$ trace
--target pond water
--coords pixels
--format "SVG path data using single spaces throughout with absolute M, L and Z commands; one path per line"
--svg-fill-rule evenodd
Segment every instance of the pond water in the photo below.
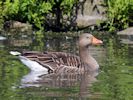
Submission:
M 7 39 L 0 40 L 0 100 L 133 100 L 133 48 L 127 45 L 121 44 L 119 38 L 111 36 L 109 37 L 105 36 L 102 34 L 97 36 L 104 41 L 104 45 L 95 47 L 91 46 L 89 49 L 92 56 L 96 59 L 100 66 L 100 70 L 96 81 L 93 81 L 93 79 L 88 79 L 85 74 L 81 76 L 71 75 L 67 76 L 67 75 L 60 76 L 57 80 L 56 76 L 50 75 L 43 75 L 39 81 L 34 81 L 35 74 L 31 72 L 26 66 L 21 63 L 17 57 L 9 54 L 9 52 L 15 50 L 20 51 L 24 50 L 49 51 L 60 51 L 67 52 L 75 54 L 78 54 L 77 37 L 70 37 L 58 35 L 53 37 L 49 36 L 43 36 L 41 35 L 33 36 L 22 34 L 24 35 L 7 36 Z M 31 79 L 33 81 L 27 81 Z M 81 82 L 80 77 L 82 80 Z

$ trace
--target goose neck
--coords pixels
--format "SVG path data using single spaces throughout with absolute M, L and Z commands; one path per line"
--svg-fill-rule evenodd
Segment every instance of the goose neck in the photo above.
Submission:
M 88 48 L 79 48 L 79 54 L 82 62 L 84 63 L 88 63 L 89 57 L 90 57 Z

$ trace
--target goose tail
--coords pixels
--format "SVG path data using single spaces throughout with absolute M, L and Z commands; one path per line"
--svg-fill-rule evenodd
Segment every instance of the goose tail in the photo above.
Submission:
M 9 53 L 12 55 L 18 56 L 22 54 L 21 53 L 17 51 L 10 51 Z

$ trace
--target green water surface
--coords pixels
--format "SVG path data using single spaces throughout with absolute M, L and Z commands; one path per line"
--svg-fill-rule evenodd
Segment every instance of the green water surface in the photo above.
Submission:
M 127 45 L 123 44 L 121 44 L 119 40 L 115 37 L 112 37 L 104 38 L 104 36 L 99 37 L 104 41 L 104 45 L 90 48 L 90 50 L 91 54 L 95 57 L 98 62 L 100 66 L 100 72 L 98 76 L 97 77 L 97 81 L 95 82 L 90 86 L 86 87 L 87 88 L 85 93 L 82 97 L 79 84 L 68 86 L 68 84 L 61 86 L 49 86 L 45 85 L 38 87 L 32 87 L 20 88 L 21 82 L 22 77 L 27 74 L 28 74 L 30 70 L 24 65 L 20 62 L 18 58 L 9 54 L 9 51 L 14 50 L 20 51 L 23 50 L 27 50 L 48 51 L 61 51 L 68 52 L 76 54 L 78 54 L 78 48 L 76 45 L 77 38 L 75 37 L 68 37 L 64 36 L 50 37 L 36 36 L 36 37 L 24 35 L 21 35 L 17 37 L 13 37 L 9 36 L 7 40 L 1 41 L 0 42 L 0 100 L 133 100 L 133 48 Z

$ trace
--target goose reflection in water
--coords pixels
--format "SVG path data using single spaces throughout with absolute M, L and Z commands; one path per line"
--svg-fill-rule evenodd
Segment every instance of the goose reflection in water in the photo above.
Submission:
M 97 81 L 96 79 L 97 78 L 92 75 L 89 75 L 91 74 L 87 72 L 81 73 L 83 74 L 79 74 L 71 73 L 72 74 L 61 73 L 60 75 L 56 73 L 48 74 L 43 74 L 43 72 L 39 74 L 35 72 L 30 72 L 30 73 L 22 78 L 21 87 L 21 88 L 32 87 L 39 87 L 56 88 L 63 88 L 76 87 L 74 86 L 79 87 L 79 90 L 77 94 L 75 94 L 79 97 L 77 98 L 85 98 L 91 95 L 91 93 L 89 91 L 89 87 L 93 85 L 91 84 Z M 95 72 L 91 73 L 96 75 L 98 75 L 97 71 Z M 47 96 L 47 93 L 44 94 Z M 54 95 L 53 93 L 52 95 Z

